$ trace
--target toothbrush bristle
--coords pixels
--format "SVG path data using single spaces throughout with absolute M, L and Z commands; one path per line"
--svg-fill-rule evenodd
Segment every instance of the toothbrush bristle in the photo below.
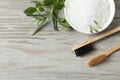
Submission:
M 74 50 L 76 54 L 76 56 L 81 56 L 91 51 L 92 49 L 93 51 L 93 48 L 91 44 L 87 44 L 89 45 L 86 45 L 75 50 Z

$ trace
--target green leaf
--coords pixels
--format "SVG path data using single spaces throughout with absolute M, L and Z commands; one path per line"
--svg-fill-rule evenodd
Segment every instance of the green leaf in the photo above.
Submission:
M 44 19 L 37 22 L 37 27 L 33 34 L 31 35 L 34 35 L 38 33 L 43 27 L 45 22 L 47 19 L 45 17 Z
M 93 22 L 97 25 L 98 25 L 98 22 L 94 20 Z
M 49 6 L 55 3 L 57 0 L 44 0 L 43 3 L 47 6 Z
M 98 22 L 94 20 L 93 22 L 98 26 L 98 28 L 102 29 L 102 28 L 98 23 Z
M 40 10 L 39 11 L 43 12 L 44 11 L 45 11 L 41 4 L 42 3 L 37 1 L 36 4 L 36 8 Z
M 62 9 L 64 7 L 64 3 L 61 3 L 58 2 L 54 3 L 54 8 L 58 10 Z
M 93 33 L 93 28 L 90 24 L 90 32 Z
M 100 32 L 96 29 L 94 29 L 95 32 Z
M 57 21 L 56 21 L 54 17 L 53 16 L 53 20 L 54 30 L 57 31 L 58 31 Z
M 62 24 L 62 29 L 69 28 L 70 26 L 68 22 L 67 23 L 66 19 L 62 18 L 58 18 L 57 21 L 61 26 Z
M 32 35 L 34 35 L 38 33 L 43 27 L 43 26 L 42 22 L 41 24 L 38 24 L 36 29 Z
M 30 7 L 28 8 L 23 12 L 27 15 L 30 15 L 37 11 L 35 7 Z
M 58 18 L 58 21 L 63 22 L 66 20 L 63 18 Z
M 36 3 L 36 8 L 41 7 L 41 3 L 39 2 Z
M 39 7 L 39 9 L 41 12 L 45 11 L 43 7 Z

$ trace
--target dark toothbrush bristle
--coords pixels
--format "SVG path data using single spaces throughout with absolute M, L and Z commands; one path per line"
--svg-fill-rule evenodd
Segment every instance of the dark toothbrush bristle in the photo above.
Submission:
M 89 45 L 86 45 L 82 47 L 75 50 L 76 56 L 81 56 L 91 51 L 92 49 L 93 51 L 93 48 L 91 44 L 87 44 Z

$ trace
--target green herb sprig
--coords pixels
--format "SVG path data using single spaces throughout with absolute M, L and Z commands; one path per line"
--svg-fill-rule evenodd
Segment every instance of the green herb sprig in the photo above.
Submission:
M 95 19 L 94 21 L 93 19 L 93 21 L 95 25 L 95 27 L 91 25 L 90 26 L 90 32 L 92 33 L 96 32 L 96 33 L 100 31 L 97 29 L 102 29 L 102 28 Z
M 67 21 L 63 18 L 59 18 L 58 15 L 59 10 L 63 9 L 65 5 L 64 4 L 65 0 L 42 0 L 44 1 L 37 0 L 33 0 L 32 3 L 34 3 L 35 6 L 34 7 L 30 7 L 24 10 L 24 12 L 26 15 L 31 17 L 35 19 L 34 23 L 35 22 L 37 22 L 37 27 L 33 34 L 34 35 L 38 33 L 44 26 L 47 22 L 48 20 L 52 20 L 54 28 L 55 32 L 56 31 L 60 30 L 58 28 L 58 24 L 60 24 L 64 30 L 64 28 L 69 28 L 69 25 Z

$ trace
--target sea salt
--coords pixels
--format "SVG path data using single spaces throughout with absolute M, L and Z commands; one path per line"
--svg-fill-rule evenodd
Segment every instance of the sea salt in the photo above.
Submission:
M 104 27 L 104 26 L 109 24 L 107 24 L 110 20 L 108 19 L 111 19 L 110 15 L 113 14 L 111 6 L 111 2 L 109 2 L 113 0 L 68 0 L 66 3 L 66 15 L 68 19 L 68 21 L 74 28 L 80 32 L 87 33 L 91 33 L 90 30 L 90 25 L 95 28 L 99 31 L 101 31 Z M 98 25 L 102 27 L 102 28 L 97 27 L 94 21 L 95 21 L 99 24 Z

